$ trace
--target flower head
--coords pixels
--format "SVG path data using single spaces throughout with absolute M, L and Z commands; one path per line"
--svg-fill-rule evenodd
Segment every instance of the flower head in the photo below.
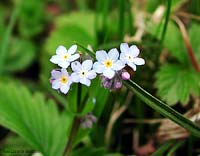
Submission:
M 59 89 L 62 93 L 66 94 L 69 90 L 70 89 L 70 85 L 72 84 L 71 78 L 68 73 L 66 69 L 62 68 L 59 72 L 59 70 L 52 70 L 51 75 L 52 76 L 51 79 L 52 88 L 57 90 Z
M 74 61 L 80 57 L 80 55 L 78 54 L 73 54 L 75 53 L 77 49 L 77 45 L 72 45 L 68 50 L 63 46 L 59 46 L 56 50 L 56 55 L 52 56 L 50 60 L 52 63 L 57 64 L 59 64 L 57 65 L 63 68 L 67 68 L 70 64 L 70 62 Z
M 114 49 L 111 49 L 107 54 L 106 51 L 102 50 L 96 52 L 96 56 L 97 62 L 95 62 L 93 67 L 94 69 L 97 73 L 101 73 L 106 77 L 110 79 L 114 77 L 115 73 L 115 72 L 120 70 L 125 66 L 123 62 L 117 58 L 119 58 L 119 53 L 115 47 Z
M 90 80 L 95 78 L 96 77 L 96 73 L 92 69 L 93 64 L 92 60 L 86 60 L 81 64 L 80 62 L 76 61 L 71 64 L 71 67 L 74 72 L 71 75 L 73 83 L 74 82 L 81 82 L 79 83 L 83 84 L 87 86 L 90 86 L 91 82 Z
M 83 129 L 92 128 L 93 123 L 96 123 L 97 122 L 97 118 L 92 114 L 90 113 L 88 114 L 81 119 L 81 125 L 80 125 Z
M 138 48 L 136 47 L 138 46 L 133 45 L 129 47 L 127 43 L 121 43 L 120 48 L 121 52 L 120 56 L 120 60 L 124 62 L 122 63 L 124 63 L 131 67 L 135 72 L 136 70 L 136 65 L 144 65 L 145 63 L 144 59 L 140 58 L 138 58 L 138 56 L 140 52 Z

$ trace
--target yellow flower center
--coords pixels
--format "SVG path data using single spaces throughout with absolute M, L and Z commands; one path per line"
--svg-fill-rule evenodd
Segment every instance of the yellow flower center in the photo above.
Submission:
M 64 84 L 67 83 L 68 79 L 66 76 L 62 76 L 60 80 L 62 84 L 63 82 Z
M 64 61 L 65 60 L 67 60 L 69 56 L 66 54 L 63 56 Z
M 104 64 L 106 68 L 108 68 L 112 67 L 113 63 L 111 59 L 110 61 L 109 59 L 105 61 Z

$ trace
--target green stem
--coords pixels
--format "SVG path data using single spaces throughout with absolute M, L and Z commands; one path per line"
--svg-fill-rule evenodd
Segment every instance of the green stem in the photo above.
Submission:
M 119 16 L 118 29 L 118 33 L 121 41 L 122 39 L 123 41 L 124 33 L 124 17 L 125 7 L 124 9 L 125 5 L 125 1 L 123 0 L 118 0 L 119 8 Z
M 167 10 L 166 14 L 165 21 L 162 33 L 161 38 L 161 43 L 163 43 L 165 36 L 167 28 L 170 15 L 171 7 L 171 0 L 168 0 L 167 3 Z
M 75 116 L 72 127 L 69 137 L 69 139 L 66 147 L 64 151 L 64 155 L 69 156 L 71 148 L 72 148 L 73 142 L 74 139 L 78 131 L 80 123 L 80 119 L 76 116 Z
M 66 147 L 64 151 L 64 154 L 67 156 L 69 156 L 70 152 L 70 149 L 71 151 L 73 145 L 73 141 L 76 136 L 77 133 L 79 129 L 80 123 L 80 118 L 76 115 L 74 118 L 73 124 L 71 130 L 69 137 L 69 139 Z M 79 82 L 78 84 L 77 97 L 77 108 L 79 114 L 82 111 L 81 100 L 82 86 Z

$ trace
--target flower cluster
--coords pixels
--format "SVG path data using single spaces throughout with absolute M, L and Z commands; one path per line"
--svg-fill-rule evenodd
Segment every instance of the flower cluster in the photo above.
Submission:
M 138 57 L 139 53 L 139 49 L 134 45 L 129 47 L 127 43 L 122 43 L 120 46 L 120 54 L 116 48 L 111 49 L 108 53 L 104 50 L 96 51 L 96 61 L 93 65 L 93 60 L 85 60 L 82 62 L 76 60 L 80 58 L 80 56 L 77 52 L 77 45 L 71 46 L 68 50 L 63 46 L 59 46 L 56 50 L 56 55 L 52 56 L 50 60 L 52 63 L 56 64 L 62 68 L 60 69 L 56 69 L 52 70 L 51 75 L 51 79 L 52 88 L 60 91 L 65 94 L 68 92 L 72 83 L 80 83 L 85 85 L 90 86 L 92 80 L 99 74 L 101 75 L 102 84 L 105 88 L 112 89 L 117 89 L 121 88 L 122 84 L 122 80 L 126 80 L 130 79 L 130 75 L 124 68 L 125 66 L 129 66 L 136 72 L 136 65 L 144 65 L 145 63 L 144 59 Z M 72 69 L 69 69 L 70 73 L 68 71 L 68 67 Z

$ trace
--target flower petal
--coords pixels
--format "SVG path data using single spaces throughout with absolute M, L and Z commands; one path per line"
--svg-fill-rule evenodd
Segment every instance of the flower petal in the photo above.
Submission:
M 65 94 L 67 94 L 67 92 L 68 92 L 70 88 L 69 85 L 63 85 L 62 87 L 61 85 L 60 91 Z
M 116 48 L 112 48 L 114 49 L 111 49 L 108 53 L 109 58 L 113 60 L 114 61 L 116 61 L 118 59 L 119 55 L 119 53 L 117 49 Z
M 74 61 L 80 57 L 80 54 L 76 54 L 72 55 L 66 60 L 71 62 Z
M 93 70 L 98 73 L 102 73 L 105 69 L 104 65 L 100 64 L 102 63 L 96 62 L 95 62 L 93 66 Z
M 63 46 L 62 45 L 60 46 L 56 49 L 56 54 L 59 55 L 60 55 L 67 52 L 67 49 Z
M 59 89 L 61 85 L 60 82 L 60 80 L 54 80 L 52 83 L 52 88 L 55 89 Z
M 96 59 L 100 62 L 104 62 L 104 59 L 105 61 L 108 56 L 109 55 L 105 52 L 107 51 L 102 50 L 98 51 L 96 53 Z
M 80 78 L 80 83 L 86 85 L 86 86 L 90 86 L 91 82 L 89 79 L 85 78 L 81 79 Z
M 133 57 L 137 57 L 138 56 L 140 52 L 138 48 L 136 47 L 138 46 L 132 45 L 130 48 L 130 52 Z
M 116 71 L 118 71 L 125 67 L 125 65 L 121 60 L 117 60 L 119 61 L 115 62 L 115 65 L 114 63 L 112 69 Z
M 92 60 L 85 60 L 82 64 L 82 69 L 89 70 L 91 69 L 93 64 Z
M 61 71 L 62 76 L 66 76 L 69 77 L 69 75 L 66 69 L 67 68 L 62 68 Z
M 88 72 L 87 78 L 90 79 L 94 79 L 97 75 L 94 70 L 92 70 Z
M 75 72 L 71 74 L 71 77 L 72 81 L 77 83 L 80 82 L 80 78 L 78 74 L 79 73 L 75 73 Z
M 126 55 L 125 53 L 121 53 L 120 56 L 120 60 L 125 64 L 127 62 Z
M 61 72 L 57 70 L 52 70 L 51 73 L 52 78 L 55 79 L 59 79 L 61 76 Z
M 136 65 L 130 62 L 127 63 L 129 67 L 130 66 L 135 72 L 136 70 Z
M 120 51 L 123 53 L 125 53 L 129 51 L 129 45 L 126 43 L 121 43 L 120 46 Z
M 134 64 L 139 65 L 144 65 L 145 64 L 145 60 L 141 58 L 134 58 L 133 61 Z
M 115 73 L 113 70 L 108 69 L 103 71 L 103 75 L 108 78 L 111 79 L 114 77 Z
M 81 67 L 81 66 L 80 62 L 76 61 L 74 62 L 72 62 L 71 65 L 72 70 L 76 72 L 79 71 L 80 71 Z
M 72 45 L 68 50 L 69 55 L 70 54 L 74 54 L 75 53 L 77 49 L 77 45 Z
M 55 64 L 58 64 L 61 60 L 59 56 L 57 55 L 55 55 L 51 57 L 50 61 Z
M 58 63 L 58 67 L 59 66 L 63 68 L 67 68 L 70 64 L 70 63 L 66 61 L 62 61 Z

